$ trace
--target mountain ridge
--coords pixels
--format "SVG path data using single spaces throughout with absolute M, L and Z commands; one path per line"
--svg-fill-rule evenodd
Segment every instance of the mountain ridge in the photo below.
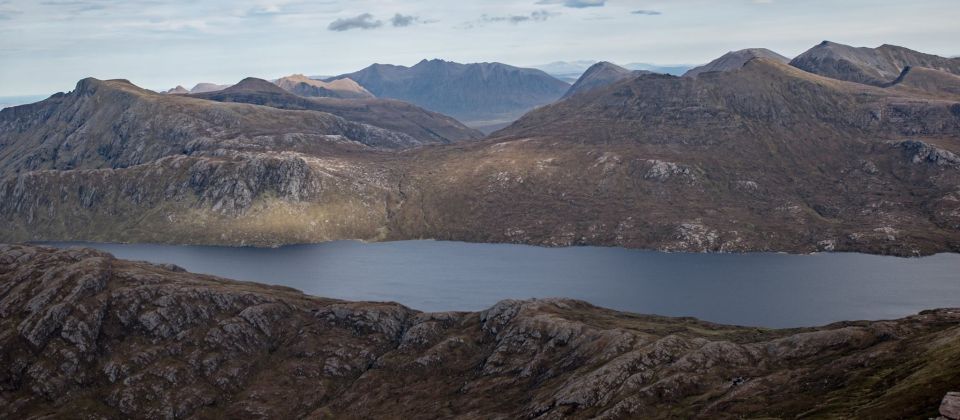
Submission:
M 841 322 L 821 327 L 778 330 L 720 325 L 689 318 L 673 318 L 619 312 L 568 299 L 504 300 L 481 312 L 424 313 L 391 302 L 352 302 L 309 296 L 295 289 L 194 274 L 174 265 L 121 260 L 91 249 L 58 250 L 44 247 L 0 244 L 0 359 L 10 370 L 0 380 L 4 390 L 0 416 L 133 417 L 299 418 L 308 417 L 358 418 L 460 416 L 599 418 L 758 417 L 811 415 L 850 418 L 935 417 L 941 397 L 960 380 L 960 350 L 955 339 L 960 333 L 960 309 L 931 310 L 897 320 Z

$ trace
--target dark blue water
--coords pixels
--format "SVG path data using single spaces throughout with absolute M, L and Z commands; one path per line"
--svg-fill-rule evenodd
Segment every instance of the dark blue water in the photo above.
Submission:
M 272 249 L 132 244 L 97 244 L 55 243 L 60 247 L 84 245 L 110 252 L 120 258 L 177 264 L 193 272 L 293 287 L 314 295 L 353 300 L 395 301 L 416 309 L 431 311 L 482 310 L 505 298 L 571 297 L 618 310 L 674 316 L 691 316 L 719 323 L 774 327 L 813 326 L 842 320 L 891 319 L 938 307 L 960 307 L 960 254 L 946 254 L 912 259 L 854 254 L 789 255 L 764 253 L 750 254 L 687 254 L 590 247 L 544 248 L 518 245 L 423 241 L 408 241 L 370 244 L 344 241 L 321 244 L 290 246 Z

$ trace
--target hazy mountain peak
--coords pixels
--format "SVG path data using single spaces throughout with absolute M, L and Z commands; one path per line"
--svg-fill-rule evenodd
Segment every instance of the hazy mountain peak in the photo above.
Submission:
M 584 92 L 609 85 L 629 77 L 644 74 L 648 74 L 652 72 L 641 70 L 632 71 L 612 63 L 605 61 L 601 61 L 589 67 L 571 87 L 563 97 L 566 98 L 578 93 Z
M 189 90 L 188 90 L 181 85 L 179 85 L 174 88 L 173 88 L 161 93 L 170 94 L 185 94 L 190 93 Z
M 301 96 L 310 97 L 366 98 L 374 97 L 374 95 L 352 79 L 346 78 L 327 81 L 312 79 L 302 74 L 295 74 L 278 79 L 273 83 L 285 90 Z

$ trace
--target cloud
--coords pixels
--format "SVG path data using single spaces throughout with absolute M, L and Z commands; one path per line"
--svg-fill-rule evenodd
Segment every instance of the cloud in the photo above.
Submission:
M 530 13 L 529 15 L 490 16 L 484 14 L 481 19 L 484 22 L 508 22 L 514 24 L 531 21 L 544 21 L 554 16 L 558 15 L 558 13 L 551 12 L 544 10 L 538 10 Z
M 539 4 L 561 4 L 565 7 L 576 8 L 601 7 L 605 6 L 606 0 L 541 0 L 536 3 Z
M 418 16 L 408 15 L 403 15 L 397 12 L 390 20 L 391 24 L 395 27 L 406 27 L 420 22 L 420 18 Z
M 640 15 L 649 15 L 647 16 L 661 15 L 662 13 L 663 12 L 652 10 L 636 10 L 631 12 L 631 14 Z
M 364 13 L 355 17 L 337 19 L 329 24 L 328 29 L 332 31 L 345 31 L 353 29 L 374 29 L 382 26 L 383 22 L 379 20 L 374 20 L 373 16 L 369 13 Z

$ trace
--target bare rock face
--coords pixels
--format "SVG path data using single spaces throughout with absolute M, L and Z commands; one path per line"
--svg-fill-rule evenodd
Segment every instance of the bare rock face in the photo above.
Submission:
M 507 300 L 479 313 L 423 313 L 390 303 L 346 302 L 306 296 L 293 289 L 227 280 L 147 263 L 118 260 L 108 254 L 86 249 L 60 249 L 0 244 L 0 417 L 66 416 L 88 418 L 289 418 L 312 417 L 357 418 L 410 417 L 559 418 L 794 417 L 801 414 L 845 418 L 928 417 L 955 413 L 952 394 L 940 405 L 940 398 L 960 377 L 955 339 L 960 335 L 960 310 L 938 310 L 895 321 L 842 323 L 814 329 L 772 330 L 717 325 L 686 318 L 668 318 L 621 313 L 566 299 Z
M 939 408 L 939 414 L 948 419 L 953 420 L 960 419 L 960 392 L 950 392 L 945 395 Z

